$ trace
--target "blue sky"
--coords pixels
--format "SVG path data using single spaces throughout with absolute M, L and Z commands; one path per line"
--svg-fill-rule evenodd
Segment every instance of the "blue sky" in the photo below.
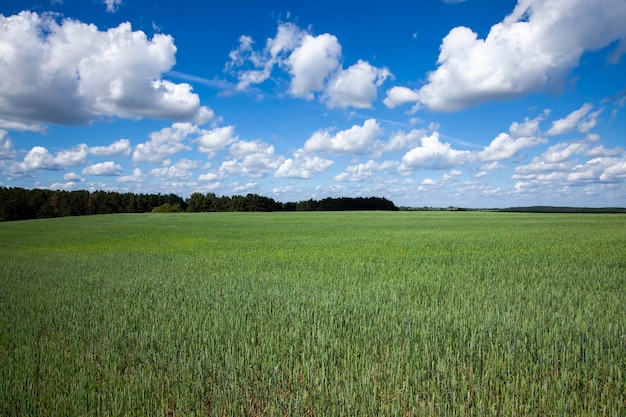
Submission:
M 431 0 L 352 3 L 348 2 L 115 0 L 10 0 L 0 3 L 0 185 L 30 188 L 103 190 L 177 194 L 185 198 L 195 191 L 228 195 L 256 193 L 284 202 L 344 196 L 381 196 L 405 206 L 507 207 L 533 205 L 626 206 L 626 57 L 626 3 L 622 0 Z

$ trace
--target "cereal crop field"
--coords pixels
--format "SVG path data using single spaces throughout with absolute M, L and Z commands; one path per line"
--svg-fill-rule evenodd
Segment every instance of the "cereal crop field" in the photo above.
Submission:
M 0 223 L 0 416 L 449 416 L 626 415 L 626 216 L 601 214 L 529 214 L 482 212 L 299 212 L 291 213 L 196 213 L 105 215 Z

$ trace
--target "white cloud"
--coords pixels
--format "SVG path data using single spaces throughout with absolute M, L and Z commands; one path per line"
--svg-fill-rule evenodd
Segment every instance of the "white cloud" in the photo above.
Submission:
M 112 144 L 108 146 L 97 146 L 89 147 L 88 151 L 90 155 L 101 156 L 129 155 L 131 151 L 130 141 L 127 139 L 121 139 L 116 141 Z
M 560 143 L 549 147 L 543 154 L 534 158 L 529 164 L 518 166 L 515 171 L 514 179 L 533 178 L 546 172 L 565 171 L 572 169 L 575 163 L 572 158 L 583 153 L 588 149 L 588 145 L 581 143 Z
M 586 133 L 597 125 L 597 120 L 602 111 L 602 109 L 589 113 L 594 107 L 589 103 L 585 103 L 582 107 L 572 112 L 564 118 L 552 122 L 552 126 L 546 133 L 551 136 L 563 134 L 575 129 L 582 133 Z
M 60 170 L 70 166 L 81 164 L 85 162 L 87 155 L 87 145 L 81 144 L 73 148 L 57 152 L 54 156 L 44 147 L 38 146 L 33 147 L 25 156 L 23 162 L 15 162 L 8 168 L 8 172 L 16 174 L 22 174 L 40 170 Z
M 450 172 L 445 174 L 439 179 L 426 178 L 422 180 L 421 184 L 429 187 L 439 187 L 444 186 L 448 184 L 456 182 L 457 177 L 461 176 L 462 172 L 458 170 L 451 170 Z
M 230 144 L 237 141 L 238 137 L 234 133 L 234 126 L 231 125 L 212 129 L 211 131 L 203 130 L 197 140 L 198 145 L 198 149 L 200 152 L 207 153 L 209 158 L 213 158 L 219 150 L 223 149 Z
M 207 173 L 199 176 L 198 179 L 199 181 L 208 182 L 214 182 L 219 181 L 223 179 L 223 175 L 217 173 L 211 172 Z
M 426 131 L 422 129 L 413 129 L 407 133 L 403 131 L 399 131 L 392 135 L 388 141 L 384 142 L 379 142 L 380 153 L 388 152 L 401 151 L 415 147 L 419 145 L 422 137 L 426 135 Z
M 383 102 L 387 107 L 392 108 L 399 106 L 408 102 L 415 102 L 419 101 L 419 95 L 417 91 L 410 89 L 406 87 L 399 86 L 395 86 L 387 91 L 387 95 Z
M 229 149 L 229 155 L 235 158 L 242 158 L 251 155 L 273 155 L 274 151 L 274 147 L 267 143 L 263 142 L 259 140 L 253 141 L 239 141 L 232 144 Z
M 340 68 L 341 48 L 336 37 L 329 34 L 324 34 L 317 36 L 312 36 L 307 34 L 304 37 L 301 44 L 294 50 L 285 62 L 292 77 L 289 91 L 293 96 L 309 99 L 313 99 L 313 92 L 319 92 L 325 90 L 325 85 L 330 75 Z
M 58 152 L 54 159 L 55 163 L 60 166 L 64 167 L 81 164 L 85 161 L 87 154 L 88 147 L 84 144 L 80 144 L 76 146 L 76 147 Z
M 325 100 L 329 108 L 339 107 L 343 108 L 351 106 L 357 108 L 371 108 L 371 103 L 377 99 L 377 91 L 379 86 L 392 74 L 385 68 L 377 68 L 364 61 L 360 60 L 358 62 L 347 69 L 337 72 L 335 76 L 331 79 L 325 91 Z
M 274 146 L 258 140 L 255 141 L 239 141 L 232 144 L 229 150 L 229 155 L 235 159 L 223 162 L 220 168 L 220 173 L 226 175 L 240 175 L 255 178 L 260 178 L 265 176 L 279 168 L 284 161 L 284 157 L 274 155 Z
M 11 159 L 15 157 L 16 153 L 13 147 L 12 142 L 8 135 L 7 131 L 0 129 L 0 160 L 5 159 Z
M 316 132 L 305 142 L 304 149 L 308 152 L 327 152 L 335 154 L 364 154 L 371 150 L 375 143 L 374 141 L 381 131 L 378 122 L 374 119 L 367 119 L 362 126 L 355 125 L 348 129 L 339 132 L 335 135 L 331 135 L 328 130 L 321 130 Z
M 132 158 L 133 162 L 145 162 L 155 164 L 169 164 L 168 158 L 173 155 L 191 149 L 191 147 L 186 143 L 189 136 L 200 133 L 201 129 L 191 123 L 186 123 L 178 122 L 169 127 L 164 128 L 159 131 L 150 134 L 150 140 L 142 144 L 138 144 L 135 148 Z
M 83 181 L 83 178 L 79 175 L 73 172 L 69 172 L 64 175 L 63 178 L 64 181 L 70 181 L 74 182 L 79 181 L 79 182 Z
M 472 152 L 452 149 L 450 143 L 443 143 L 439 141 L 439 132 L 434 132 L 429 136 L 422 137 L 420 146 L 413 148 L 404 155 L 399 170 L 404 171 L 418 169 L 447 169 L 467 163 L 474 159 Z
M 281 178 L 293 178 L 308 179 L 312 178 L 317 174 L 325 171 L 333 165 L 333 161 L 310 155 L 303 149 L 300 149 L 294 153 L 293 158 L 285 159 L 275 172 L 274 177 Z
M 0 78 L 0 112 L 3 126 L 15 126 L 21 129 L 41 129 L 41 123 L 86 124 L 101 116 L 116 116 L 126 118 L 192 119 L 200 114 L 205 118 L 211 110 L 200 106 L 199 98 L 187 83 L 175 84 L 160 77 L 175 64 L 176 47 L 170 35 L 156 34 L 149 40 L 143 31 L 133 31 L 129 22 L 100 32 L 96 26 L 69 19 L 57 23 L 54 15 L 24 11 L 16 15 L 6 17 L 0 14 L 0 72 L 5 75 Z
M 509 133 L 501 133 L 482 151 L 478 153 L 478 158 L 482 161 L 487 162 L 500 161 L 511 158 L 523 150 L 547 142 L 547 140 L 539 135 L 539 123 L 543 118 L 543 114 L 534 119 L 527 119 L 521 124 L 516 122 L 512 123 L 509 129 Z
M 614 164 L 609 165 L 599 177 L 601 181 L 608 181 L 606 182 L 618 181 L 626 179 L 626 160 L 622 159 L 618 160 L 613 163 Z
M 231 60 L 226 66 L 227 71 L 235 72 L 236 68 L 245 66 L 249 61 L 254 69 L 241 70 L 236 73 L 239 80 L 237 87 L 238 90 L 244 90 L 253 84 L 258 84 L 263 82 L 269 78 L 274 67 L 284 61 L 290 51 L 293 51 L 300 43 L 305 33 L 295 25 L 290 23 L 279 24 L 276 36 L 267 40 L 264 50 L 260 52 L 253 49 L 253 39 L 249 36 L 241 36 L 239 39 L 239 48 L 230 52 L 229 56 Z
M 370 160 L 365 163 L 361 163 L 348 166 L 345 171 L 335 176 L 334 181 L 362 181 L 370 177 L 375 173 L 383 171 L 388 171 L 398 167 L 399 163 L 396 161 L 385 161 L 377 164 L 374 160 Z
M 118 7 L 122 2 L 122 0 L 103 0 L 102 3 L 106 4 L 106 11 L 111 13 L 115 13 L 117 11 Z
M 562 85 L 569 69 L 577 65 L 581 56 L 585 51 L 596 50 L 606 46 L 617 40 L 626 38 L 626 4 L 621 0 L 599 0 L 592 2 L 585 0 L 519 0 L 514 10 L 501 22 L 493 26 L 485 39 L 479 39 L 476 33 L 466 27 L 455 27 L 443 38 L 437 63 L 439 68 L 427 75 L 427 83 L 412 95 L 404 90 L 391 89 L 385 102 L 390 107 L 406 101 L 417 101 L 436 111 L 454 111 L 491 100 L 508 99 L 529 93 L 553 89 Z
M 555 186 L 580 185 L 605 182 L 619 182 L 626 178 L 626 155 L 622 149 L 607 150 L 598 146 L 590 151 L 588 143 L 578 142 L 572 143 L 560 143 L 551 147 L 543 154 L 533 159 L 530 164 L 518 167 L 512 179 L 519 180 L 515 187 L 519 191 L 523 191 L 536 188 L 546 184 L 550 184 Z M 583 159 L 592 155 L 601 155 L 587 160 Z
M 82 170 L 83 175 L 108 176 L 116 176 L 121 174 L 122 170 L 121 166 L 113 161 L 109 161 L 105 162 L 89 165 Z
M 136 183 L 140 182 L 144 180 L 144 175 L 141 169 L 139 168 L 135 168 L 132 174 L 127 176 L 121 176 L 117 178 L 117 181 L 123 183 Z
M 240 36 L 238 48 L 229 53 L 230 61 L 226 66 L 226 70 L 238 78 L 237 90 L 245 90 L 251 85 L 263 83 L 271 76 L 275 67 L 282 69 L 290 75 L 288 92 L 293 96 L 311 100 L 315 98 L 316 93 L 321 93 L 321 99 L 330 108 L 336 107 L 343 108 L 351 106 L 358 108 L 370 108 L 372 101 L 376 100 L 378 87 L 391 75 L 388 69 L 375 67 L 361 60 L 347 69 L 342 68 L 342 49 L 337 38 L 333 35 L 326 33 L 315 36 L 291 23 L 281 23 L 278 27 L 276 36 L 267 40 L 263 49 L 259 51 L 253 49 L 254 40 L 248 36 Z
M 545 138 L 531 136 L 527 137 L 515 138 L 506 133 L 501 133 L 482 151 L 478 155 L 481 160 L 486 162 L 495 161 L 501 161 L 512 157 L 518 154 L 521 150 L 547 142 Z
M 188 180 L 193 174 L 192 170 L 193 170 L 197 167 L 197 163 L 188 159 L 181 159 L 171 166 L 168 167 L 156 168 L 150 171 L 151 175 L 166 179 L 173 180 Z

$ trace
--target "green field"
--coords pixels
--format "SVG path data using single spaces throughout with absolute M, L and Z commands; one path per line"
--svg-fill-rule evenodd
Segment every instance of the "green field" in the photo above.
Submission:
M 434 416 L 554 416 L 626 415 L 626 215 L 528 214 L 477 212 L 300 212 L 292 213 L 226 213 L 105 215 L 0 223 L 0 416 L 243 416 Z

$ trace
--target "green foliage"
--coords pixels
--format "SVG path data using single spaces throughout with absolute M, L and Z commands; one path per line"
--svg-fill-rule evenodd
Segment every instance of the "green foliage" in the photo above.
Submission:
M 266 415 L 375 415 L 450 416 L 624 415 L 626 392 L 626 217 L 619 215 L 557 215 L 445 211 L 437 212 L 234 213 L 92 216 L 0 223 L 0 376 L 0 415 Z
M 183 211 L 181 206 L 177 203 L 173 205 L 169 203 L 165 203 L 161 205 L 152 209 L 152 213 L 172 213 L 181 212 Z
M 242 212 L 304 211 L 373 210 L 399 210 L 392 202 L 384 198 L 373 197 L 365 198 L 327 198 L 321 201 L 310 200 L 298 203 L 279 203 L 271 198 L 253 194 L 217 197 L 214 193 L 203 194 L 195 192 L 186 201 L 174 194 L 164 195 L 123 193 L 99 191 L 91 193 L 87 191 L 55 191 L 39 189 L 29 190 L 18 188 L 0 187 L 0 221 L 99 214 L 123 213 L 172 212 L 186 211 L 191 212 Z

